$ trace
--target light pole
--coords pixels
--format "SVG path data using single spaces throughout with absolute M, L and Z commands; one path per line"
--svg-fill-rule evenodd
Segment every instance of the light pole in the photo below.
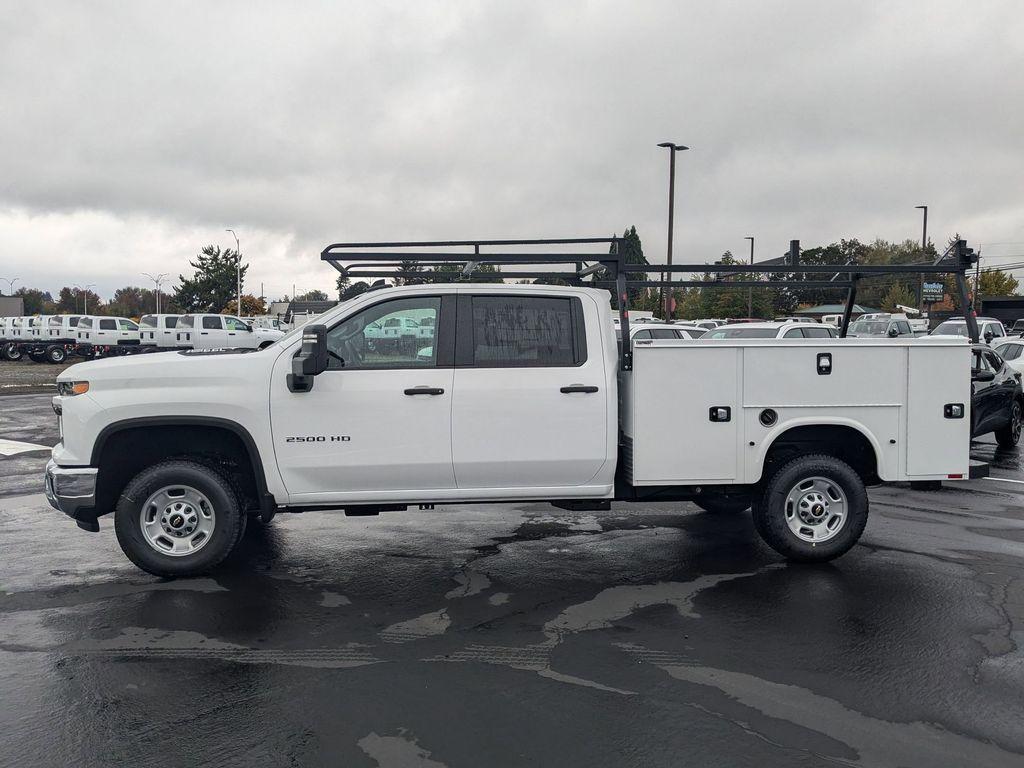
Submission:
M 14 296 L 14 291 L 13 287 L 14 283 L 20 280 L 20 278 L 15 278 L 11 279 L 7 278 L 0 278 L 0 281 L 8 283 L 9 287 L 9 291 L 10 295 Z
M 922 238 L 921 246 L 922 248 L 922 257 L 927 246 L 927 229 L 928 205 L 919 205 L 914 207 L 923 211 Z M 923 273 L 919 273 L 919 290 L 918 294 L 919 302 L 918 310 L 924 311 L 923 283 L 924 281 Z
M 83 295 L 83 314 L 88 316 L 88 293 L 89 289 L 96 286 L 96 284 L 88 284 L 83 288 L 76 285 L 74 287 L 76 291 Z M 76 310 L 77 308 L 77 296 L 76 298 Z
M 672 262 L 673 240 L 674 208 L 675 157 L 677 152 L 688 150 L 687 146 L 676 144 L 672 142 L 662 142 L 656 146 L 669 149 L 670 161 L 669 195 L 668 216 L 667 266 L 671 266 Z M 660 302 L 663 310 L 665 322 L 669 320 L 669 310 L 672 298 L 671 289 L 666 293 L 664 284 L 660 289 Z M 671 272 L 668 271 L 668 283 L 671 284 Z
M 236 242 L 236 266 L 237 288 L 236 310 L 239 317 L 243 315 L 241 301 L 241 277 L 240 268 L 241 264 L 240 243 L 239 239 L 234 230 L 229 228 L 225 230 L 233 235 Z
M 754 246 L 755 238 L 752 236 L 748 236 L 743 239 L 750 240 L 750 250 L 749 265 L 753 265 L 754 261 Z M 748 287 L 748 318 L 752 318 L 752 288 Z M 751 273 L 751 280 L 755 279 L 753 273 Z
M 148 273 L 140 273 L 155 283 L 156 305 L 156 314 L 160 315 L 160 287 L 167 277 L 167 273 L 161 273 L 155 276 Z

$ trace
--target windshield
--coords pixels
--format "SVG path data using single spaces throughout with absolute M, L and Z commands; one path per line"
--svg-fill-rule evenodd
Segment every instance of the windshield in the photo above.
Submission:
M 849 330 L 852 333 L 860 335 L 885 335 L 888 328 L 888 321 L 858 321 L 851 324 Z
M 723 339 L 746 338 L 775 338 L 777 334 L 777 329 L 773 328 L 725 327 L 711 329 L 700 338 L 705 339 Z
M 964 337 L 968 337 L 967 324 L 964 322 L 947 322 L 942 323 L 933 330 L 931 335 L 954 335 Z

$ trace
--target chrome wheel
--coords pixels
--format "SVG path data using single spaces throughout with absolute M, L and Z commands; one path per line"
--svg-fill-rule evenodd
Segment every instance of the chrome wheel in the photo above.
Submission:
M 1019 442 L 1022 430 L 1022 410 L 1019 402 L 1015 402 L 1012 407 L 1011 414 L 1011 425 L 1010 425 L 1012 440 L 1015 445 Z
M 142 506 L 140 516 L 140 527 L 144 538 L 151 548 L 162 554 L 173 556 L 184 556 L 194 554 L 209 542 L 216 524 L 214 508 L 206 496 L 191 486 L 173 485 L 161 488 L 151 495 Z
M 796 483 L 788 493 L 785 506 L 785 517 L 788 525 L 793 534 L 803 541 L 816 544 L 827 541 L 837 535 L 843 527 L 847 518 L 847 499 L 841 487 L 834 481 L 824 477 L 817 476 L 803 479 Z

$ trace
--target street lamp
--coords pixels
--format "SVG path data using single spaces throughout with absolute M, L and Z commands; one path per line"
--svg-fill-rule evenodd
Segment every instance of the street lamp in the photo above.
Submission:
M 11 279 L 7 278 L 0 278 L 0 281 L 8 283 L 9 287 L 9 291 L 10 295 L 14 296 L 14 291 L 13 287 L 14 283 L 20 280 L 20 278 L 15 278 Z
M 229 228 L 229 229 L 224 230 L 231 233 L 236 241 L 236 266 L 237 288 L 237 299 L 236 308 L 238 316 L 242 317 L 241 290 L 241 277 L 240 268 L 241 264 L 240 243 L 239 239 L 234 230 Z
M 750 240 L 750 250 L 749 265 L 753 266 L 754 260 L 754 246 L 755 238 L 752 236 L 748 236 L 743 239 Z M 752 288 L 748 286 L 748 312 L 747 317 L 752 319 Z M 754 278 L 753 272 L 750 279 Z
M 88 293 L 89 289 L 96 286 L 96 284 L 89 284 L 82 288 L 76 285 L 74 288 L 78 293 L 83 295 L 83 314 L 88 316 Z M 77 308 L 77 295 L 76 297 L 76 310 Z
M 673 239 L 674 207 L 675 157 L 677 152 L 688 150 L 689 147 L 671 142 L 662 142 L 656 146 L 670 149 L 670 170 L 669 189 L 668 222 L 667 265 L 671 267 L 672 261 Z M 666 294 L 665 287 L 663 284 L 660 289 L 660 302 L 663 309 L 665 321 L 669 321 L 669 309 L 671 302 L 671 290 Z M 671 283 L 671 272 L 668 271 L 668 282 Z
M 919 205 L 914 207 L 923 211 L 922 246 L 922 256 L 927 246 L 927 227 L 928 205 Z M 924 280 L 923 273 L 919 273 L 919 290 L 918 294 L 919 300 L 919 305 L 918 309 L 923 312 L 924 308 L 923 291 L 923 284 Z
M 140 273 L 155 283 L 156 305 L 156 314 L 160 315 L 160 287 L 167 277 L 167 273 L 161 273 L 155 276 L 148 273 Z

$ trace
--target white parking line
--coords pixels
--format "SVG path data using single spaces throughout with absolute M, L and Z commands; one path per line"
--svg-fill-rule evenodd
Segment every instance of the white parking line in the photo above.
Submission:
M 985 480 L 1002 482 L 1006 482 L 1024 485 L 1024 480 L 1019 480 L 1006 478 L 986 477 Z
M 21 453 L 42 450 L 50 450 L 49 446 L 35 444 L 4 439 L 0 439 L 0 455 L 11 456 Z

